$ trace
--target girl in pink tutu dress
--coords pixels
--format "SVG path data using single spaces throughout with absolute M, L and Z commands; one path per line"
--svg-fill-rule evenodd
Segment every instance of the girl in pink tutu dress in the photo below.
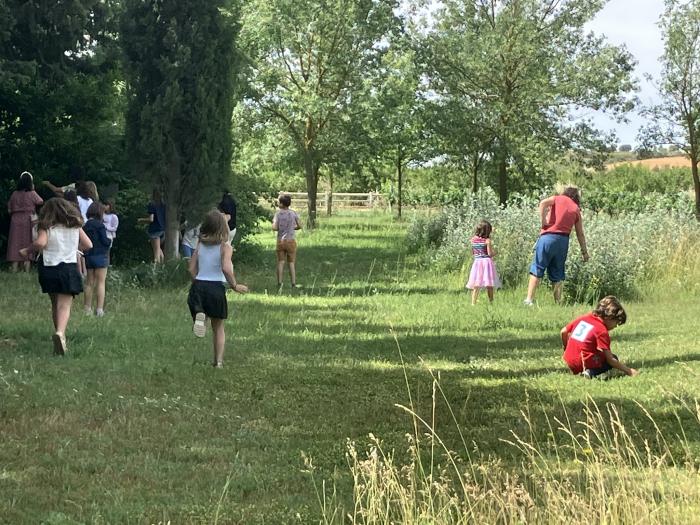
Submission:
M 492 229 L 492 225 L 487 221 L 481 221 L 477 226 L 474 237 L 471 240 L 472 252 L 474 259 L 467 284 L 466 288 L 472 290 L 471 304 L 475 306 L 480 288 L 486 288 L 489 301 L 492 302 L 494 297 L 494 288 L 499 288 L 501 285 L 493 260 L 494 253 L 493 246 L 490 236 Z

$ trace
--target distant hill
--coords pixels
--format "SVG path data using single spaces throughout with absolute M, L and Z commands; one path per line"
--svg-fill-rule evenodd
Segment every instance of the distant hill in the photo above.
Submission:
M 690 168 L 691 164 L 689 159 L 681 155 L 676 156 L 660 157 L 641 160 L 629 160 L 611 163 L 606 165 L 606 169 L 610 170 L 622 165 L 637 165 L 646 167 L 650 169 L 657 169 L 679 167 L 686 168 Z

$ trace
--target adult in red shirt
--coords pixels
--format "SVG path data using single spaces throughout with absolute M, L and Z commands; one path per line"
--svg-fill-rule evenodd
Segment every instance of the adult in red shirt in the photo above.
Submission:
M 578 189 L 574 187 L 566 187 L 561 194 L 547 198 L 541 201 L 539 206 L 542 228 L 537 242 L 535 246 L 535 256 L 530 268 L 530 277 L 527 294 L 524 304 L 528 306 L 533 305 L 535 291 L 546 270 L 552 284 L 555 302 L 559 302 L 561 298 L 563 281 L 565 280 L 565 265 L 568 253 L 570 230 L 575 229 L 584 262 L 589 259 L 582 223 L 580 208 L 580 195 Z
M 601 300 L 593 311 L 574 320 L 561 330 L 561 337 L 564 350 L 563 359 L 567 364 L 573 374 L 580 374 L 590 379 L 615 368 L 630 376 L 638 375 L 638 371 L 623 365 L 611 351 L 609 331 L 626 322 L 626 312 L 615 296 L 606 296 Z

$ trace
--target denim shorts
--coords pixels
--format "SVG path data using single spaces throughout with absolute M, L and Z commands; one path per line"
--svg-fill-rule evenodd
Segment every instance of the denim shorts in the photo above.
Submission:
M 147 231 L 147 233 L 149 237 L 149 239 L 158 239 L 163 240 L 165 236 L 165 232 L 163 231 L 158 231 L 150 232 L 152 231 Z
M 569 236 L 561 234 L 544 234 L 539 237 L 535 246 L 535 256 L 530 268 L 530 273 L 538 278 L 542 278 L 546 271 L 551 282 L 557 283 L 565 280 L 565 265 L 568 253 L 569 240 Z

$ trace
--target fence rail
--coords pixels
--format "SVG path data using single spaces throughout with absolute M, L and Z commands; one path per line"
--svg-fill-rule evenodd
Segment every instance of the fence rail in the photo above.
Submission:
M 329 214 L 333 208 L 362 208 L 373 209 L 371 208 L 386 206 L 388 201 L 383 194 L 377 192 L 361 193 L 335 192 L 331 193 L 326 191 L 317 193 L 317 209 L 325 209 Z M 307 205 L 308 192 L 279 192 L 279 196 L 285 194 L 290 196 L 297 207 L 302 207 Z

